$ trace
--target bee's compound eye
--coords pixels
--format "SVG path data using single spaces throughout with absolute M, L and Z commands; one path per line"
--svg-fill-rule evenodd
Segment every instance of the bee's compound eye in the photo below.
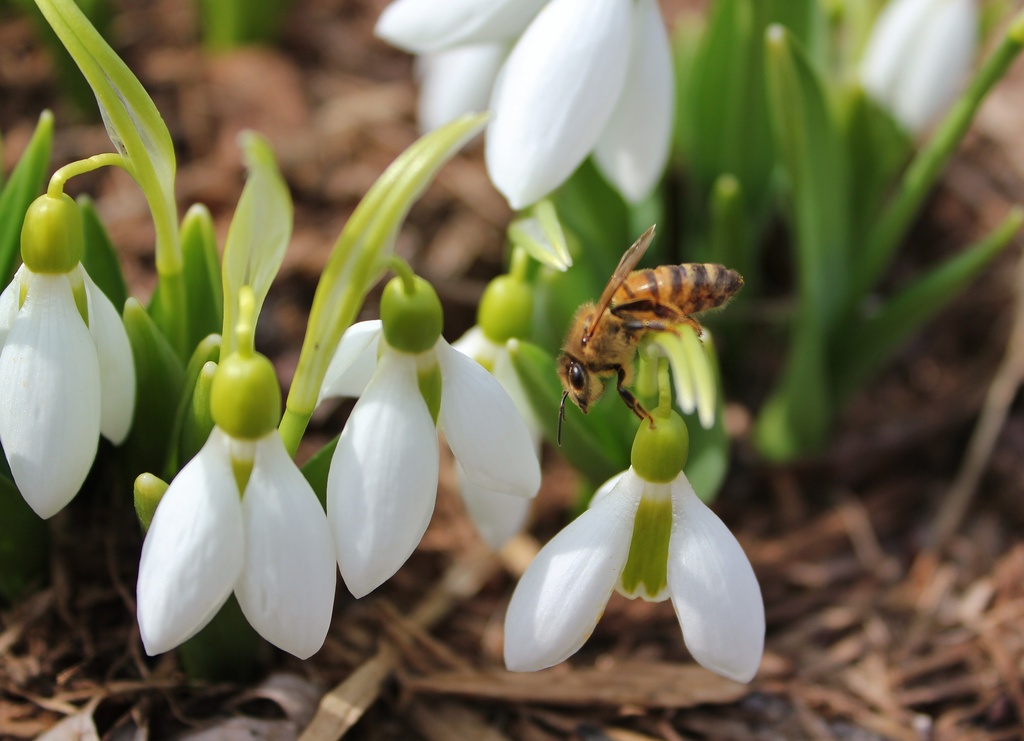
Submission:
M 582 367 L 577 363 L 572 363 L 569 368 L 569 381 L 574 390 L 581 391 L 585 388 L 585 377 Z

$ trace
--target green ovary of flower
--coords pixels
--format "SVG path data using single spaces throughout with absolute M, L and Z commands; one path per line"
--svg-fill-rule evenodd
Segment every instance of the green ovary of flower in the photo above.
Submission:
M 682 470 L 688 458 L 689 442 L 688 430 L 682 418 L 672 410 L 667 417 L 655 416 L 655 427 L 651 428 L 647 423 L 642 423 L 635 437 L 631 452 L 631 465 L 639 476 L 646 481 L 658 483 L 667 483 L 673 481 Z
M 263 437 L 276 427 L 280 418 L 281 400 L 280 386 L 272 364 L 264 355 L 234 353 L 221 362 L 213 380 L 211 392 L 211 413 L 215 424 L 232 437 L 245 440 L 255 440 Z
M 431 349 L 440 337 L 443 326 L 443 313 L 440 301 L 433 287 L 426 281 L 418 276 L 394 277 L 386 286 L 381 297 L 380 312 L 384 337 L 390 347 L 404 352 L 417 354 Z
M 506 275 L 495 278 L 488 286 L 483 294 L 478 312 L 478 323 L 486 338 L 498 344 L 503 344 L 512 338 L 523 338 L 529 336 L 533 309 L 533 292 L 531 286 L 511 276 Z
M 81 260 L 84 250 L 83 224 L 79 209 L 75 201 L 64 193 L 60 197 L 40 196 L 31 204 L 25 216 L 21 234 L 21 252 L 23 261 L 28 269 L 35 273 L 65 274 L 73 270 Z

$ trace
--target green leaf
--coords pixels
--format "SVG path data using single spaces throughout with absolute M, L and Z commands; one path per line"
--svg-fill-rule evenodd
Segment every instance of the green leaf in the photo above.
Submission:
M 595 265 L 597 274 L 607 280 L 622 254 L 635 237 L 631 232 L 629 208 L 619 193 L 613 189 L 601 175 L 589 157 L 564 184 L 557 190 L 552 199 L 563 227 L 578 240 L 581 250 L 577 257 L 581 263 L 588 266 Z
M 440 168 L 485 126 L 487 115 L 466 115 L 420 138 L 401 154 L 374 184 L 357 206 L 332 250 L 315 292 L 307 328 L 280 429 L 286 447 L 293 455 L 318 400 L 321 386 L 328 367 L 343 333 L 354 320 L 368 292 L 381 275 L 393 252 L 395 239 L 408 211 L 433 180 Z
M 169 453 L 177 407 L 183 388 L 184 370 L 176 352 L 138 301 L 130 297 L 126 302 L 123 314 L 123 321 L 132 348 L 136 371 L 136 402 L 131 434 L 123 447 L 130 471 L 162 471 Z
M 709 261 L 730 267 L 744 276 L 745 288 L 733 301 L 741 300 L 752 293 L 756 294 L 756 287 L 759 271 L 755 269 L 756 246 L 748 218 L 742 186 L 739 180 L 730 174 L 723 174 L 714 182 L 710 206 Z
M 166 478 L 171 478 L 195 455 L 205 442 L 212 427 L 212 418 L 209 412 L 208 384 L 212 381 L 212 372 L 206 366 L 217 363 L 221 356 L 221 337 L 212 333 L 198 343 L 184 371 L 182 386 L 183 391 L 175 412 L 174 425 L 170 437 L 175 442 L 170 449 L 165 471 Z M 196 393 L 208 393 L 205 397 L 201 396 L 197 403 Z M 204 374 L 211 377 L 204 379 Z
M 199 12 L 204 46 L 211 50 L 222 51 L 253 44 L 271 44 L 275 42 L 282 27 L 289 0 L 196 0 Z
M 48 572 L 50 548 L 49 531 L 46 522 L 38 517 L 25 501 L 13 482 L 5 476 L 0 476 L 0 597 L 9 603 L 16 601 L 30 586 L 38 586 L 45 581 Z
M 866 234 L 877 219 L 885 198 L 893 186 L 900 171 L 906 164 L 913 152 L 913 142 L 892 117 L 880 107 L 857 84 L 851 91 L 844 123 L 844 129 L 848 150 L 848 161 L 850 166 L 851 232 L 850 244 L 862 244 Z
M 761 408 L 754 428 L 754 441 L 760 454 L 769 461 L 786 462 L 809 452 L 820 450 L 824 446 L 832 416 L 831 394 L 824 371 L 826 360 L 823 339 L 817 332 L 799 332 L 791 344 L 779 386 Z
M 909 165 L 902 178 L 889 206 L 873 224 L 866 240 L 862 256 L 856 263 L 855 289 L 850 293 L 851 306 L 873 287 L 889 262 L 896 247 L 900 242 L 957 146 L 967 131 L 978 109 L 990 90 L 1005 74 L 1024 47 L 1024 11 L 1020 11 L 1013 19 L 999 44 L 985 60 L 964 92 L 953 105 Z
M 211 361 L 204 364 L 190 394 L 188 409 L 184 417 L 178 448 L 179 459 L 183 465 L 194 457 L 206 442 L 215 425 L 211 411 L 211 395 L 214 376 L 217 370 L 217 364 Z
M 254 301 L 254 319 L 258 319 L 264 300 L 283 260 L 292 232 L 293 206 L 287 186 L 279 170 L 268 142 L 262 137 L 252 132 L 243 132 L 240 139 L 248 175 L 228 232 L 223 259 L 223 338 L 225 356 L 237 349 L 238 345 L 235 335 L 239 298 L 242 287 L 247 286 L 252 289 Z
M 221 276 L 216 237 L 212 217 L 207 207 L 202 204 L 195 204 L 188 209 L 181 225 L 181 239 L 183 263 L 183 278 L 187 301 L 190 308 L 189 315 L 188 347 L 193 348 L 206 337 L 221 330 L 223 313 L 223 298 Z
M 1024 210 L 1016 206 L 995 230 L 979 242 L 945 261 L 890 300 L 874 316 L 857 322 L 842 335 L 842 341 L 836 344 L 837 349 L 834 367 L 837 399 L 841 402 L 848 399 L 907 338 L 959 294 L 973 278 L 1009 245 L 1024 223 Z
M 156 263 L 160 286 L 151 305 L 151 314 L 181 358 L 187 357 L 190 348 L 186 348 L 188 307 L 180 277 L 182 262 L 178 233 L 177 209 L 174 194 L 176 162 L 173 144 L 167 127 L 155 105 L 137 78 L 92 25 L 73 0 L 36 0 L 38 7 L 84 75 L 96 97 L 108 135 L 123 160 L 124 167 L 142 189 L 154 220 Z
M 611 405 L 612 400 L 591 406 L 590 414 L 584 417 L 571 401 L 567 401 L 560 453 L 590 481 L 598 486 L 614 475 L 628 468 L 630 464 L 630 452 L 636 419 L 623 404 Z M 511 341 L 510 355 L 519 380 L 548 440 L 553 443 L 557 441 L 558 413 L 563 393 L 557 374 L 555 358 L 531 343 Z M 616 428 L 628 431 L 629 441 L 622 440 L 615 432 Z M 623 410 L 629 419 L 623 419 Z
M 847 241 L 849 237 L 848 190 L 848 171 L 845 146 L 821 78 L 790 33 L 782 26 L 774 25 L 767 31 L 766 40 L 769 102 L 775 140 L 790 189 L 789 212 L 796 241 L 801 323 L 816 324 L 821 331 L 832 326 L 843 308 L 848 270 Z
M 83 265 L 90 277 L 119 311 L 123 308 L 127 297 L 127 289 L 117 253 L 89 195 L 81 195 L 77 200 L 82 217 L 84 237 L 84 251 L 82 259 Z
M 322 506 L 326 509 L 327 483 L 331 462 L 340 437 L 340 433 L 308 459 L 300 470 L 312 488 Z
M 25 214 L 30 204 L 42 191 L 49 164 L 52 146 L 54 121 L 52 113 L 44 111 L 41 115 L 33 135 L 29 143 L 0 193 L 0 278 L 5 286 L 13 275 L 20 251 L 20 237 Z

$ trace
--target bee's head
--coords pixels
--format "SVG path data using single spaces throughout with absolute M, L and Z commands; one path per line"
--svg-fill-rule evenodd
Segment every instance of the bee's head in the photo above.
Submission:
M 592 381 L 591 374 L 578 359 L 567 354 L 563 354 L 559 361 L 559 374 L 564 389 L 563 404 L 566 397 L 570 397 L 583 413 L 587 414 L 590 403 L 596 399 L 592 389 Z

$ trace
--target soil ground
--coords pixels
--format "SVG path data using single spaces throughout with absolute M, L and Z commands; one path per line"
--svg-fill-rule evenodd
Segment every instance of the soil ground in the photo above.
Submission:
M 824 455 L 774 468 L 757 461 L 748 442 L 750 408 L 734 401 L 727 412 L 736 452 L 728 484 L 715 506 L 749 554 L 764 593 L 768 625 L 765 659 L 756 680 L 745 686 L 722 680 L 692 664 L 670 605 L 613 598 L 593 637 L 575 658 L 546 672 L 514 676 L 501 667 L 501 623 L 513 583 L 534 551 L 566 522 L 577 479 L 553 449 L 545 453 L 545 477 L 529 533 L 495 556 L 480 545 L 454 495 L 451 466 L 443 467 L 438 510 L 419 551 L 389 584 L 358 603 L 341 595 L 325 648 L 305 663 L 277 653 L 271 673 L 248 684 L 196 684 L 186 681 L 173 655 L 145 658 L 135 622 L 134 597 L 140 535 L 127 501 L 79 501 L 56 519 L 50 583 L 0 611 L 0 734 L 3 738 L 212 739 L 296 737 L 374 739 L 514 739 L 770 741 L 788 739 L 992 741 L 1024 740 L 1024 410 L 1016 394 L 1024 348 L 1014 305 L 1024 274 L 1017 266 L 1019 243 L 944 314 L 911 341 L 851 405 Z M 168 121 L 179 155 L 178 203 L 205 202 L 213 211 L 222 243 L 243 179 L 235 137 L 242 128 L 255 128 L 271 140 L 296 201 L 295 235 L 265 312 L 257 344 L 273 359 L 285 385 L 292 375 L 312 291 L 328 251 L 362 193 L 416 134 L 410 59 L 372 38 L 372 26 L 385 0 L 294 0 L 278 48 L 208 55 L 198 45 L 193 5 L 175 0 L 117 0 L 111 36 Z M 1024 203 L 1024 69 L 1019 63 L 986 106 L 889 276 L 894 286 L 993 227 L 1012 203 Z M 478 149 L 451 162 L 411 214 L 397 247 L 437 287 L 446 307 L 446 336 L 456 337 L 472 323 L 474 302 L 501 265 L 502 233 L 511 213 L 486 180 Z M 103 129 L 60 94 L 49 58 L 30 22 L 0 5 L 0 117 L 6 172 L 24 145 L 42 108 L 53 108 L 59 121 L 53 166 L 111 149 Z M 152 231 L 144 200 L 127 175 L 106 172 L 74 180 L 69 191 L 91 193 L 119 249 L 133 293 L 145 298 L 153 288 Z M 950 538 L 935 543 L 935 520 L 962 491 L 978 492 Z M 302 456 L 338 432 L 347 407 L 319 416 Z M 987 404 L 994 433 L 992 446 L 966 453 L 976 423 Z

